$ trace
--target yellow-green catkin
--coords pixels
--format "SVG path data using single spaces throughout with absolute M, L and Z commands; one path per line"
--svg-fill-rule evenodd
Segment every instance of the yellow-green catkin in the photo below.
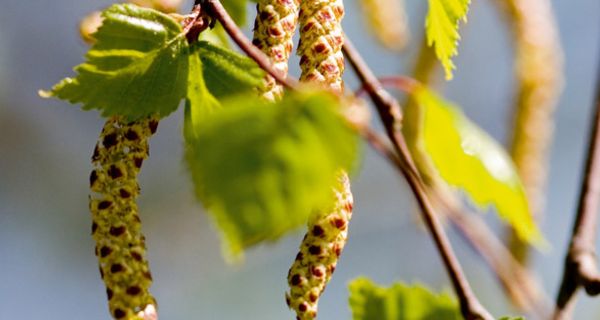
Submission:
M 529 200 L 531 212 L 539 222 L 545 207 L 545 193 L 549 159 L 549 148 L 552 142 L 554 123 L 554 112 L 562 87 L 563 80 L 562 65 L 563 59 L 555 20 L 549 0 L 511 0 L 503 1 L 512 30 L 515 41 L 517 91 L 515 99 L 514 124 L 510 145 L 510 153 L 524 185 Z M 519 241 L 516 237 L 512 237 L 510 246 L 518 259 L 524 262 L 526 258 L 527 246 Z
M 335 198 L 334 208 L 325 212 L 319 212 L 311 216 L 308 223 L 308 231 L 303 240 L 295 260 L 289 271 L 288 278 L 290 290 L 286 295 L 286 301 L 289 307 L 296 311 L 297 319 L 315 319 L 317 315 L 318 301 L 321 295 L 335 270 L 338 259 L 347 241 L 348 224 L 352 215 L 353 203 L 353 198 L 350 188 L 350 183 L 347 174 L 340 174 L 338 184 L 333 191 Z
M 335 198 L 333 207 L 327 210 L 321 210 L 313 214 L 307 223 L 307 232 L 300 246 L 300 250 L 288 274 L 288 283 L 291 289 L 286 294 L 286 301 L 289 307 L 295 311 L 298 320 L 316 319 L 319 300 L 336 267 L 340 255 L 346 243 L 348 226 L 352 213 L 353 202 L 349 179 L 346 172 L 342 171 L 338 174 L 338 184 L 331 192 Z M 344 40 L 341 22 L 344 15 L 344 8 L 342 0 L 303 0 L 300 4 L 299 22 L 300 40 L 297 52 L 300 57 L 301 81 L 315 83 L 340 94 L 344 93 L 342 76 L 344 69 L 344 58 L 341 50 Z
M 344 37 L 341 25 L 341 21 L 344 15 L 344 6 L 342 0 L 303 0 L 300 4 L 299 22 L 300 38 L 297 53 L 300 57 L 301 76 L 300 81 L 321 84 L 336 92 L 343 92 L 343 87 L 342 75 L 344 70 L 344 57 L 341 50 L 344 42 Z
M 283 75 L 287 75 L 288 69 L 288 60 L 293 48 L 293 42 L 292 38 L 295 32 L 298 16 L 299 0 L 259 0 L 257 3 L 257 13 L 254 28 L 253 44 L 261 50 L 270 60 L 275 70 L 280 72 Z M 281 98 L 283 94 L 283 87 L 276 83 L 275 79 L 267 74 L 264 79 L 264 86 L 259 89 L 262 97 L 270 101 L 274 101 Z
M 90 210 L 92 214 L 92 236 L 96 243 L 95 253 L 99 262 L 101 276 L 105 284 L 110 313 L 114 319 L 135 320 L 147 320 L 156 318 L 156 303 L 149 291 L 152 279 L 146 255 L 145 240 L 142 230 L 136 199 L 140 192 L 137 177 L 143 162 L 149 155 L 148 140 L 157 129 L 158 121 L 154 116 L 129 123 L 118 117 L 112 117 L 105 123 L 92 157 L 93 169 L 90 176 Z
M 381 45 L 388 49 L 398 51 L 403 49 L 409 40 L 409 34 L 408 23 L 404 5 L 404 0 L 360 0 L 359 3 L 361 7 L 364 19 L 366 21 L 368 28 L 371 33 L 378 41 Z
M 516 74 L 518 86 L 516 99 L 515 122 L 511 146 L 511 154 L 516 164 L 529 196 L 533 211 L 538 215 L 543 209 L 548 160 L 548 149 L 552 139 L 554 110 L 562 88 L 562 52 L 559 42 L 556 25 L 549 0 L 511 0 L 506 1 L 513 24 L 513 32 L 516 39 Z

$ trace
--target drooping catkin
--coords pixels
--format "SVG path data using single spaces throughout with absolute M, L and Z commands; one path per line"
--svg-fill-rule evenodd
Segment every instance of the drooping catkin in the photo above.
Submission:
M 403 49 L 409 40 L 409 34 L 408 23 L 404 5 L 404 0 L 360 0 L 359 3 L 361 7 L 364 19 L 366 21 L 368 28 L 371 33 L 378 41 L 382 45 L 387 49 L 399 51 Z
M 259 0 L 257 3 L 257 13 L 254 28 L 253 44 L 261 50 L 270 60 L 275 70 L 279 71 L 283 75 L 287 75 L 288 69 L 288 60 L 293 48 L 293 42 L 292 38 L 295 31 L 298 18 L 298 12 L 299 0 Z M 275 79 L 267 74 L 264 79 L 265 86 L 259 89 L 261 96 L 269 101 L 273 101 L 282 97 L 283 93 L 283 87 L 276 83 Z
M 339 257 L 347 241 L 347 228 L 352 214 L 353 200 L 348 175 L 344 170 L 338 174 L 338 184 L 331 192 L 335 198 L 333 207 L 326 210 L 321 210 L 313 214 L 307 224 L 307 232 L 300 246 L 300 250 L 288 274 L 288 283 L 291 289 L 286 294 L 286 301 L 289 307 L 295 311 L 298 319 L 315 319 L 317 315 L 318 301 L 334 271 Z M 300 26 L 300 41 L 297 52 L 301 56 L 300 65 L 302 72 L 300 81 L 319 84 L 333 91 L 341 94 L 343 90 L 342 76 L 344 69 L 344 59 L 341 49 L 344 41 L 341 23 L 344 13 L 343 0 L 303 0 L 300 4 L 299 22 Z
M 141 222 L 136 201 L 140 192 L 137 177 L 143 162 L 149 155 L 148 140 L 157 129 L 158 119 L 151 117 L 129 123 L 118 117 L 112 117 L 105 123 L 92 157 L 93 169 L 90 176 L 90 210 L 92 214 L 92 236 L 96 243 L 95 253 L 99 262 L 101 276 L 105 284 L 110 313 L 114 319 L 139 320 L 156 319 L 155 300 L 149 291 L 152 279 L 146 255 L 145 240 L 141 230 Z
M 545 207 L 545 193 L 549 159 L 549 149 L 552 140 L 554 123 L 554 112 L 562 87 L 563 78 L 562 69 L 562 52 L 550 0 L 510 0 L 503 1 L 513 33 L 515 41 L 517 90 L 515 99 L 514 124 L 510 146 L 510 153 L 523 183 L 529 200 L 531 210 L 536 220 L 540 219 Z M 511 248 L 520 261 L 526 260 L 526 246 L 513 236 L 511 240 Z
M 317 314 L 318 300 L 335 270 L 338 259 L 347 241 L 348 224 L 351 218 L 353 205 L 353 198 L 348 177 L 345 173 L 339 175 L 338 185 L 334 189 L 335 203 L 330 211 L 318 212 L 311 216 L 308 223 L 308 230 L 301 244 L 299 252 L 288 274 L 288 281 L 291 289 L 286 295 L 286 301 L 289 307 L 296 311 L 298 319 L 315 319 Z
M 301 81 L 321 84 L 336 92 L 343 92 L 343 87 L 342 75 L 344 70 L 344 58 L 341 50 L 344 42 L 344 37 L 341 25 L 341 21 L 344 15 L 344 6 L 342 0 L 303 0 L 300 4 L 299 24 L 300 30 L 300 38 L 297 53 L 301 58 L 300 65 L 302 72 L 300 79 Z

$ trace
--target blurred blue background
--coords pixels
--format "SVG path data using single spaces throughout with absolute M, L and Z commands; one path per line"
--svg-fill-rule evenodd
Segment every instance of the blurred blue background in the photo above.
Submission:
M 39 98 L 36 92 L 73 73 L 70 68 L 81 62 L 86 47 L 79 38 L 77 27 L 80 18 L 91 11 L 111 4 L 108 0 L 51 1 L 35 0 L 3 0 L 0 6 L 0 319 L 108 319 L 104 288 L 99 276 L 90 233 L 90 215 L 87 208 L 88 180 L 91 152 L 103 122 L 96 112 L 82 112 L 67 103 Z M 277 243 L 249 250 L 244 264 L 232 266 L 225 263 L 221 255 L 219 238 L 214 226 L 192 195 L 192 188 L 182 161 L 182 115 L 180 111 L 161 122 L 158 133 L 151 143 L 151 157 L 141 174 L 142 195 L 140 205 L 155 282 L 152 289 L 158 300 L 162 319 L 293 319 L 292 313 L 285 307 L 286 274 L 302 235 L 301 230 Z M 362 169 L 353 182 L 356 206 L 348 244 L 334 277 L 320 303 L 320 319 L 349 319 L 346 284 L 355 276 L 366 275 L 385 286 L 397 280 L 423 282 L 436 289 L 450 289 L 448 279 L 429 237 L 415 221 L 417 209 L 404 181 L 378 156 L 366 149 Z M 555 295 L 562 270 L 562 261 L 575 210 L 590 119 L 599 50 L 600 2 L 596 0 L 554 1 L 565 57 L 566 86 L 559 105 L 550 176 L 548 212 L 541 227 L 554 249 L 546 254 L 536 254 L 533 266 L 551 298 Z M 467 114 L 500 141 L 505 142 L 513 89 L 512 50 L 507 30 L 492 1 L 475 1 L 463 32 L 455 79 L 444 87 L 447 95 L 463 107 Z M 410 48 L 401 56 L 384 52 L 367 33 L 356 2 L 348 2 L 344 27 L 378 76 L 405 73 L 410 69 L 422 32 L 427 1 L 406 0 L 412 33 Z M 495 316 L 513 313 L 492 274 L 456 233 L 450 231 L 451 239 L 477 294 Z M 600 300 L 589 299 L 580 294 L 576 319 L 595 319 L 600 317 Z M 358 86 L 349 71 L 346 77 L 350 89 Z M 499 225 L 492 215 L 485 217 L 497 230 Z

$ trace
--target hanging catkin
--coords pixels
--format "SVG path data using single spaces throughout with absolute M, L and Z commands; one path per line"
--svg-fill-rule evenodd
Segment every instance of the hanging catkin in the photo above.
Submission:
M 257 15 L 255 20 L 254 31 L 253 44 L 261 50 L 270 60 L 275 70 L 279 71 L 283 75 L 287 75 L 288 69 L 288 60 L 293 47 L 293 42 L 292 38 L 294 34 L 298 18 L 298 8 L 299 4 L 298 0 L 259 0 L 257 4 Z M 273 77 L 266 75 L 264 79 L 265 85 L 259 90 L 262 97 L 270 101 L 282 98 L 283 92 L 283 87 L 275 81 Z
M 341 50 L 344 42 L 344 37 L 341 25 L 341 21 L 344 15 L 344 8 L 342 0 L 303 0 L 300 4 L 299 24 L 300 30 L 300 39 L 297 54 L 301 57 L 300 64 L 302 72 L 300 80 L 306 82 L 310 82 L 322 84 L 334 91 L 339 92 L 343 91 L 342 75 L 344 70 L 344 58 Z
M 366 21 L 368 28 L 371 33 L 385 48 L 398 51 L 403 49 L 409 40 L 409 34 L 408 23 L 404 5 L 404 0 L 360 0 L 359 3 L 361 7 L 364 19 Z
M 315 319 L 317 315 L 318 301 L 334 271 L 339 257 L 347 241 L 347 227 L 352 214 L 353 201 L 348 174 L 341 171 L 338 175 L 338 183 L 332 191 L 332 195 L 335 199 L 332 208 L 314 213 L 309 219 L 306 234 L 300 246 L 300 250 L 288 274 L 288 283 L 291 289 L 286 294 L 286 301 L 289 307 L 295 311 L 298 319 Z M 326 1 L 320 0 L 303 0 L 300 5 L 300 41 L 297 54 L 301 56 L 300 66 L 302 70 L 301 81 L 320 84 L 338 93 L 343 93 L 342 75 L 344 70 L 344 59 L 341 49 L 344 41 L 341 23 L 344 12 L 343 2 L 339 0 Z
M 510 146 L 510 153 L 524 185 L 534 217 L 539 220 L 544 210 L 545 192 L 549 159 L 548 154 L 552 139 L 554 123 L 554 110 L 562 88 L 562 55 L 556 25 L 549 0 L 511 0 L 502 2 L 506 9 L 515 40 L 517 90 L 515 99 L 514 124 Z M 518 259 L 522 261 L 526 260 L 526 246 L 513 236 L 510 245 Z
M 350 189 L 350 183 L 346 174 L 340 174 L 338 184 L 333 192 L 336 199 L 333 207 L 330 211 L 318 212 L 311 216 L 308 225 L 308 230 L 302 242 L 295 261 L 289 271 L 288 276 L 290 291 L 286 295 L 286 301 L 290 307 L 296 311 L 298 319 L 315 319 L 317 314 L 318 300 L 335 270 L 338 259 L 346 243 L 348 223 L 352 215 L 353 199 Z
M 95 253 L 99 262 L 101 276 L 105 283 L 110 312 L 115 319 L 138 320 L 156 319 L 155 301 L 149 290 L 152 280 L 146 256 L 145 239 L 141 230 L 141 224 L 136 199 L 140 192 L 137 177 L 143 162 L 149 154 L 148 140 L 157 129 L 158 120 L 152 117 L 128 123 L 117 117 L 113 117 L 106 121 L 92 157 L 94 168 L 90 176 L 90 210 L 92 214 L 92 236 L 96 243 Z

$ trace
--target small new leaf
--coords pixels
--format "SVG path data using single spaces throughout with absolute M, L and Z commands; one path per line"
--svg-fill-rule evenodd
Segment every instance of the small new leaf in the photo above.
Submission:
M 229 257 L 239 257 L 243 250 L 264 241 L 273 241 L 292 229 L 305 224 L 309 215 L 318 209 L 330 206 L 333 198 L 331 194 L 339 169 L 351 169 L 357 152 L 357 136 L 340 116 L 335 108 L 339 103 L 332 95 L 324 93 L 299 93 L 288 95 L 279 103 L 270 103 L 260 100 L 253 94 L 222 101 L 222 108 L 198 124 L 186 119 L 186 125 L 196 125 L 193 129 L 186 129 L 195 135 L 187 135 L 186 159 L 191 172 L 197 195 L 216 222 L 227 245 Z
M 414 94 L 417 104 L 414 108 L 421 114 L 417 137 L 406 137 L 415 156 L 418 168 L 425 177 L 439 176 L 450 185 L 464 190 L 471 199 L 482 209 L 491 204 L 495 207 L 500 217 L 514 228 L 521 239 L 530 243 L 540 245 L 544 244 L 543 238 L 532 217 L 524 190 L 514 165 L 502 146 L 476 125 L 467 119 L 459 109 L 425 88 L 419 88 Z
M 409 286 L 401 283 L 397 283 L 388 288 L 378 286 L 366 278 L 359 278 L 352 281 L 349 286 L 350 295 L 349 300 L 350 306 L 354 320 L 402 320 L 406 319 L 417 320 L 437 320 L 441 319 L 448 320 L 458 320 L 462 318 L 458 304 L 449 294 L 437 294 L 430 291 L 425 287 L 418 285 Z
M 163 117 L 174 111 L 185 94 L 188 69 L 188 46 L 179 24 L 170 17 L 157 11 L 128 4 L 113 5 L 102 13 L 103 24 L 93 36 L 96 42 L 86 55 L 86 62 L 76 67 L 77 77 L 63 79 L 49 91 L 39 92 L 43 97 L 56 97 L 74 103 L 83 103 L 83 110 L 98 109 L 106 117 L 117 115 L 124 116 L 132 120 L 155 114 Z
M 453 79 L 452 71 L 455 67 L 451 58 L 457 54 L 457 48 L 460 35 L 458 31 L 460 20 L 466 21 L 466 17 L 471 0 L 428 0 L 429 8 L 425 23 L 427 40 L 428 46 L 434 46 L 436 55 L 441 62 L 445 70 L 447 80 Z
M 215 97 L 220 98 L 246 91 L 252 90 L 263 85 L 263 79 L 265 72 L 251 59 L 228 49 L 216 46 L 206 41 L 199 41 L 192 49 L 199 55 L 203 65 L 203 72 L 206 83 L 209 90 Z

